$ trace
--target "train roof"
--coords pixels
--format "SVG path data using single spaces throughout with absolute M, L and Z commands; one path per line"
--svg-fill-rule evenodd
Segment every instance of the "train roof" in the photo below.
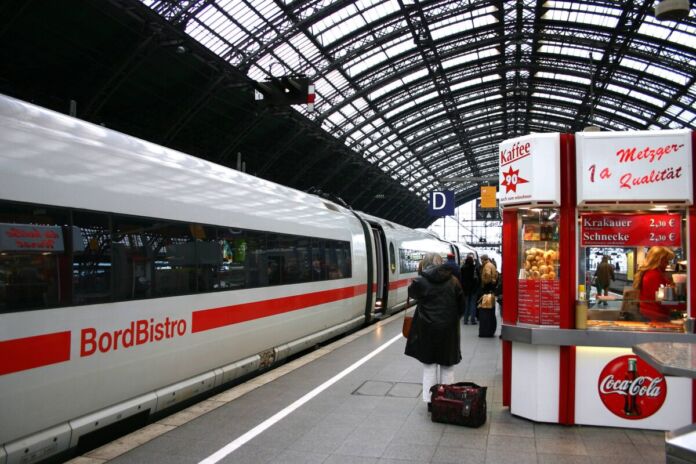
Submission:
M 345 235 L 346 218 L 353 216 L 349 210 L 336 203 L 235 170 L 59 113 L 5 96 L 0 95 L 0 141 L 4 148 L 0 154 L 0 198 L 9 200 L 210 224 L 229 225 L 281 232 L 303 234 L 311 227 L 315 235 L 330 238 Z

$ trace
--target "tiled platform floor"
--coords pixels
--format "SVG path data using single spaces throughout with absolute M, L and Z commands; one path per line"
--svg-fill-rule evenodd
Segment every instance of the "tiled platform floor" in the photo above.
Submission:
M 456 368 L 457 379 L 488 385 L 489 419 L 483 428 L 473 429 L 432 423 L 420 396 L 421 367 L 418 362 L 403 355 L 404 339 L 399 340 L 325 391 L 222 460 L 221 463 L 336 464 L 439 463 L 538 464 L 612 464 L 665 463 L 664 432 L 609 428 L 540 424 L 512 416 L 501 402 L 501 351 L 499 338 L 477 338 L 477 326 L 462 326 L 462 351 L 464 359 Z M 146 429 L 74 460 L 74 464 L 121 463 L 197 463 L 279 411 L 398 334 L 401 327 L 401 317 L 395 316 L 303 359 L 263 376 L 150 426 Z

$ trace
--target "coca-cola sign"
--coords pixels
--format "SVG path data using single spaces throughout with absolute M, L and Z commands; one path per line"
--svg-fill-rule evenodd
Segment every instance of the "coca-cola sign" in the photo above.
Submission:
M 667 395 L 667 387 L 665 378 L 653 368 L 635 355 L 625 355 L 613 359 L 606 365 L 600 374 L 598 381 L 598 387 L 599 395 L 605 407 L 617 416 L 625 419 L 634 420 L 644 419 L 654 414 L 662 407 Z

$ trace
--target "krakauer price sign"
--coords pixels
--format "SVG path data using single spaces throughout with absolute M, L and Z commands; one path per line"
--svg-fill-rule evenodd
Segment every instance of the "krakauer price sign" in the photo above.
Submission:
M 636 131 L 609 133 L 600 132 L 576 134 L 577 199 L 579 203 L 612 203 L 624 201 L 637 202 L 680 202 L 693 203 L 692 173 L 692 153 L 691 132 L 687 130 L 665 130 L 661 131 Z
M 681 246 L 681 214 L 666 213 L 664 214 L 580 214 L 581 226 L 580 230 L 581 246 L 605 246 L 622 247 L 645 246 Z

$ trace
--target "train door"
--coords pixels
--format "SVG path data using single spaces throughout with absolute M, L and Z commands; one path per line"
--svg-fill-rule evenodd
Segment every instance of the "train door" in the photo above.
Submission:
M 375 310 L 381 312 L 386 310 L 388 302 L 388 261 L 386 240 L 382 227 L 371 222 L 374 250 L 375 248 L 375 265 L 376 287 L 376 295 Z

